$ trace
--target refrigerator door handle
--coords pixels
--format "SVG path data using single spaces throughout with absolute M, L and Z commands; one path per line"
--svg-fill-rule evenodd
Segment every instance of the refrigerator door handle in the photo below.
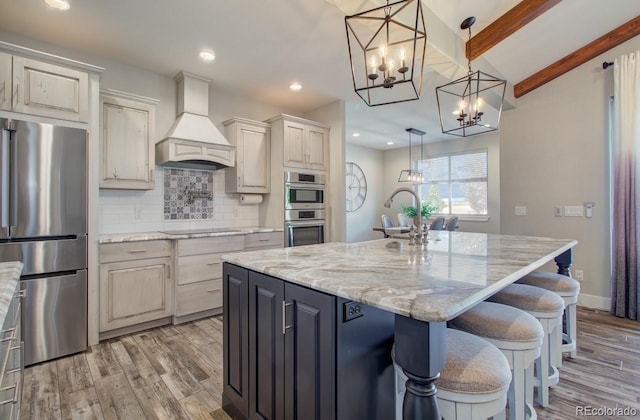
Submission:
M 17 166 L 18 158 L 18 147 L 15 135 L 14 138 L 9 142 L 10 160 L 11 161 L 9 175 L 10 185 L 9 208 L 9 227 L 10 229 L 16 226 L 18 221 L 18 164 Z
M 10 131 L 6 129 L 2 128 L 2 131 L 0 147 L 0 186 L 1 190 L 0 199 L 0 228 L 5 231 L 5 235 L 9 236 L 8 227 L 9 229 L 10 182 Z

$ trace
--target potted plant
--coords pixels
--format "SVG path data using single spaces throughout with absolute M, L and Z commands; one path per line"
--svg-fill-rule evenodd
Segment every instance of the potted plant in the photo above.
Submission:
M 416 226 L 420 223 L 417 217 L 417 210 L 416 206 L 408 206 L 402 203 L 401 204 L 401 208 L 404 214 L 413 219 Z M 429 218 L 433 212 L 437 210 L 437 207 L 425 201 L 422 201 L 421 206 L 421 213 L 424 221 Z

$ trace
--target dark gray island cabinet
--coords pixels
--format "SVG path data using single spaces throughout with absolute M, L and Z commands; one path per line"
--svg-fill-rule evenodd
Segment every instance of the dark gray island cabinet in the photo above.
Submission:
M 389 353 L 393 344 L 396 362 L 408 378 L 403 403 L 403 420 L 433 420 L 441 418 L 436 397 L 438 376 L 446 363 L 446 322 L 467 310 L 527 274 L 555 260 L 560 270 L 568 271 L 572 261 L 573 240 L 460 232 L 430 232 L 428 245 L 410 246 L 405 242 L 398 246 L 390 239 L 353 243 L 329 243 L 224 255 L 224 347 L 223 408 L 235 418 L 286 420 L 338 419 L 394 419 L 393 368 Z
M 393 386 L 393 372 L 390 354 L 394 333 L 394 317 L 392 313 L 321 292 L 225 262 L 223 274 L 224 304 L 224 357 L 223 408 L 235 419 L 298 419 L 302 420 L 347 419 L 390 419 L 394 417 Z

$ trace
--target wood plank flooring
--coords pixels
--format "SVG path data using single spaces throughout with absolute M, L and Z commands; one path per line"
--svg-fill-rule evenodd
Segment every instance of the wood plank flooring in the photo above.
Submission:
M 209 419 L 220 420 L 229 418 L 220 407 L 222 387 L 222 319 L 218 316 L 176 326 L 166 326 L 101 342 L 84 353 L 31 367 L 26 370 L 23 391 L 22 419 Z M 565 359 L 560 375 L 560 385 L 551 390 L 549 408 L 537 408 L 539 419 L 568 420 L 580 417 L 577 408 L 589 406 L 593 409 L 630 407 L 637 410 L 636 418 L 640 416 L 640 322 L 617 318 L 604 312 L 578 308 L 578 350 L 576 359 Z M 624 417 L 613 415 L 599 415 L 591 418 L 606 419 L 619 419 Z

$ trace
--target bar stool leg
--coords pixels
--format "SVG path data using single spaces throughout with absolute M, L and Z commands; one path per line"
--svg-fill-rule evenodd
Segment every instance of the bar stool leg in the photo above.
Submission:
M 540 384 L 537 391 L 537 400 L 539 406 L 546 407 L 549 405 L 549 398 L 548 394 L 549 384 L 549 368 L 550 364 L 549 353 L 549 334 L 545 334 L 541 350 L 541 356 L 535 361 L 537 375 Z
M 577 342 L 577 326 L 576 328 L 577 321 L 576 304 L 568 305 L 567 312 L 566 326 L 567 332 L 567 337 L 571 346 L 571 350 L 569 356 L 571 358 L 575 358 L 577 354 L 576 350 Z

